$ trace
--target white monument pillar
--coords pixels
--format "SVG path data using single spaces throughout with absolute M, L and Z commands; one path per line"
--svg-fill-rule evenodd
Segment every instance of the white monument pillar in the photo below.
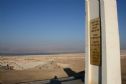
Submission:
M 86 14 L 86 48 L 85 67 L 85 84 L 121 84 L 121 80 L 120 55 L 119 36 L 118 26 L 117 11 L 117 7 L 116 0 L 85 0 Z

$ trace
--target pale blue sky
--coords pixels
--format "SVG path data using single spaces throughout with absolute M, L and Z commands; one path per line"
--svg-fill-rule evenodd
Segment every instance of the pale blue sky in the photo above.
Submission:
M 38 53 L 67 52 L 84 52 L 85 34 L 85 29 L 84 27 L 85 23 L 84 16 L 85 16 L 84 11 L 84 0 L 0 0 L 0 53 L 35 53 L 40 52 Z M 126 23 L 125 25 L 126 19 L 126 10 L 125 12 L 126 7 L 125 5 L 126 1 L 124 0 L 119 0 L 118 3 L 118 11 L 119 21 L 120 35 L 121 47 L 122 49 L 126 49 Z

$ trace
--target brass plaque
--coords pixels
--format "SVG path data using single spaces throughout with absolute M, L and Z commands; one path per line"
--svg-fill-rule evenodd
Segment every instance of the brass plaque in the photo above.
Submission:
M 94 65 L 100 66 L 100 62 L 101 48 L 100 50 L 101 46 L 101 38 L 100 25 L 100 19 L 98 18 L 94 18 L 96 19 L 92 19 L 90 22 L 90 62 L 93 66 Z

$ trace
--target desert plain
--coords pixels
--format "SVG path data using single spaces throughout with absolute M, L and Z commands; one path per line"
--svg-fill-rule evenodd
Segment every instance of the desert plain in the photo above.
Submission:
M 8 66 L 13 66 L 13 69 L 11 70 L 6 70 L 6 67 L 1 68 L 0 73 L 0 80 L 2 84 L 13 84 L 21 82 L 33 81 L 40 80 L 44 80 L 53 78 L 55 76 L 59 77 L 57 78 L 63 77 L 67 77 L 67 75 L 64 71 L 63 68 L 70 68 L 74 71 L 76 72 L 83 71 L 84 69 L 84 54 L 82 53 L 75 53 L 73 54 L 62 54 L 46 55 L 34 55 L 12 56 L 1 56 L 0 59 L 0 67 L 5 66 L 10 65 Z
M 43 55 L 29 55 L 11 56 L 0 56 L 0 84 L 14 84 L 22 82 L 32 81 L 36 81 L 41 80 L 51 79 L 55 76 L 57 76 L 59 78 L 63 77 L 67 77 L 67 75 L 64 71 L 63 69 L 66 68 L 70 68 L 74 71 L 76 72 L 83 71 L 85 67 L 84 61 L 85 57 L 84 53 L 69 53 L 65 54 L 61 54 Z M 126 51 L 121 51 L 121 70 L 122 80 L 122 84 L 126 84 Z

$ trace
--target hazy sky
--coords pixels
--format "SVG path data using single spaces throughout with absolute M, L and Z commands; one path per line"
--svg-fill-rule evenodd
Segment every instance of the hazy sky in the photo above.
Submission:
M 82 52 L 84 51 L 85 35 L 85 30 L 84 25 L 85 27 L 84 15 L 85 17 L 84 8 L 84 0 L 0 0 L 0 53 L 18 53 L 39 52 L 43 53 L 54 52 Z M 121 49 L 126 49 L 126 12 L 125 10 L 126 8 L 125 3 L 126 5 L 126 0 L 118 0 L 119 24 L 120 31 Z

